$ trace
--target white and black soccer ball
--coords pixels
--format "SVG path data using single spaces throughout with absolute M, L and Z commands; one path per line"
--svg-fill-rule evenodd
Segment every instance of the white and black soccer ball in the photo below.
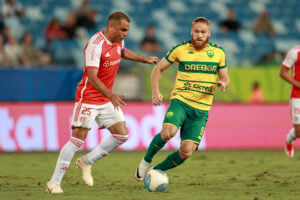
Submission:
M 165 191 L 168 187 L 169 181 L 169 179 L 167 175 L 164 171 L 156 169 L 150 169 L 146 174 L 145 178 L 144 179 L 144 184 L 147 190 L 151 192 L 161 192 Z

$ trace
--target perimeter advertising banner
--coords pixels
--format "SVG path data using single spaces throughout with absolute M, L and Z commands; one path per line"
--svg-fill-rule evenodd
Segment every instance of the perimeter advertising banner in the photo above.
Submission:
M 284 142 L 286 134 L 292 126 L 289 111 L 289 106 L 286 104 L 246 105 L 240 104 L 215 104 L 210 112 L 208 122 L 206 127 L 205 136 L 201 142 L 200 149 L 279 149 L 284 147 Z M 45 103 L 35 102 L 26 103 L 0 103 L 0 151 L 8 152 L 23 151 L 58 151 L 66 142 L 69 138 L 71 133 L 71 122 L 74 102 Z M 153 137 L 157 133 L 161 130 L 162 123 L 168 104 L 160 106 L 154 106 L 150 103 L 138 102 L 130 102 L 122 108 L 125 114 L 127 127 L 130 137 L 128 141 L 119 148 L 119 150 L 131 151 L 132 150 L 145 150 Z M 104 136 L 110 133 L 105 129 L 98 129 L 95 122 L 81 150 L 89 150 L 95 147 Z M 180 142 L 180 137 L 178 133 L 163 149 L 178 149 Z M 300 146 L 297 142 L 296 147 Z

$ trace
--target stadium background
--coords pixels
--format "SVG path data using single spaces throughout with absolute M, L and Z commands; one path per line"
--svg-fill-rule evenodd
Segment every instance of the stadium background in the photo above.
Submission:
M 128 14 L 131 20 L 131 29 L 125 41 L 126 47 L 145 55 L 140 49 L 140 42 L 143 37 L 147 25 L 151 23 L 156 27 L 156 36 L 162 47 L 162 51 L 155 54 L 161 58 L 169 48 L 182 41 L 189 39 L 191 21 L 198 16 L 207 17 L 211 22 L 212 35 L 211 40 L 224 48 L 227 54 L 228 65 L 231 78 L 231 85 L 226 93 L 217 92 L 214 105 L 207 125 L 205 138 L 201 144 L 201 149 L 279 149 L 283 147 L 285 135 L 291 126 L 288 103 L 289 93 L 289 85 L 279 78 L 281 54 L 300 43 L 300 12 L 296 12 L 299 6 L 298 0 L 236 0 L 212 1 L 208 2 L 203 0 L 168 0 L 164 1 L 148 0 L 100 0 L 90 0 L 90 6 L 97 11 L 96 23 L 98 31 L 105 28 L 107 17 L 114 11 L 122 11 Z M 89 38 L 96 30 L 80 28 L 75 39 L 56 41 L 52 42 L 49 51 L 52 56 L 52 65 L 35 67 L 0 67 L 0 151 L 57 151 L 67 140 L 70 134 L 70 123 L 76 86 L 81 77 L 83 64 L 83 47 Z M 149 103 L 151 99 L 150 76 L 152 66 L 122 60 L 114 89 L 116 92 L 125 94 L 128 104 L 124 109 L 131 138 L 129 142 L 123 145 L 119 150 L 142 150 L 146 148 L 154 134 L 160 130 L 162 120 L 168 104 L 168 97 L 175 77 L 176 65 L 166 71 L 162 78 L 161 85 L 166 102 L 163 106 L 154 107 Z M 25 16 L 21 21 L 11 20 L 5 20 L 6 25 L 11 27 L 12 33 L 16 38 L 20 38 L 24 33 L 30 31 L 34 36 L 35 47 L 44 49 L 46 42 L 44 31 L 49 21 L 55 17 L 63 23 L 67 15 L 71 10 L 79 5 L 81 1 L 63 0 L 59 1 L 49 0 L 27 0 L 21 2 L 25 11 Z M 273 38 L 255 35 L 253 31 L 254 21 L 264 9 L 267 9 L 274 26 L 276 34 Z M 242 30 L 237 34 L 222 34 L 217 24 L 226 17 L 227 8 L 233 8 L 242 26 Z M 265 96 L 265 104 L 247 104 L 253 81 L 259 81 Z M 107 132 L 94 126 L 82 150 L 92 149 Z M 261 58 L 275 49 L 277 55 L 270 63 L 260 63 Z M 178 136 L 164 149 L 173 149 L 179 147 Z

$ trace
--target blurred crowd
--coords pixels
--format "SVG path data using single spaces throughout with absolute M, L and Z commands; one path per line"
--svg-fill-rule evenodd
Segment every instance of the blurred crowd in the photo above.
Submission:
M 0 67 L 32 67 L 53 65 L 57 64 L 52 58 L 58 47 L 52 45 L 54 41 L 71 41 L 79 37 L 78 33 L 78 29 L 83 28 L 92 33 L 100 30 L 95 21 L 98 12 L 89 6 L 89 0 L 82 0 L 79 6 L 70 10 L 63 22 L 57 18 L 52 18 L 48 23 L 45 30 L 41 30 L 42 35 L 37 37 L 44 37 L 45 45 L 37 47 L 34 42 L 36 38 L 32 32 L 27 31 L 18 38 L 11 32 L 16 26 L 14 22 L 21 23 L 26 17 L 26 10 L 23 8 L 22 1 L 12 0 L 4 0 L 0 9 L 1 11 L 0 30 Z M 140 43 L 139 49 L 146 53 L 164 52 L 160 43 L 157 39 L 155 30 L 157 28 L 152 24 L 148 24 L 144 32 L 144 36 Z M 274 37 L 276 33 L 272 22 L 268 15 L 268 11 L 264 9 L 258 17 L 253 25 L 253 32 L 257 35 L 264 35 L 270 38 Z M 231 8 L 228 8 L 227 17 L 225 18 L 217 24 L 222 33 L 222 34 L 237 33 L 243 29 L 243 25 L 235 16 L 235 10 Z M 274 63 L 278 64 L 285 55 L 285 52 L 277 52 L 274 48 L 271 51 L 261 57 L 258 63 L 254 64 L 263 64 Z

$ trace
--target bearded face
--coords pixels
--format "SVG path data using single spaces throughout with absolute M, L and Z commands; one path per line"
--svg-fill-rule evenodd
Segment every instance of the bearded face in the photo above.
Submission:
M 205 23 L 198 22 L 193 24 L 192 27 L 191 31 L 192 39 L 191 39 L 193 47 L 197 49 L 202 49 L 208 42 L 210 36 L 210 32 L 209 25 Z

